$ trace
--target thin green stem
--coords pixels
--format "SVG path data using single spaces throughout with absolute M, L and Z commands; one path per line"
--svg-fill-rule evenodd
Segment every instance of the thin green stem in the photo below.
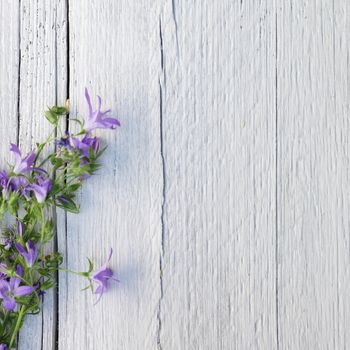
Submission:
M 41 224 L 40 233 L 40 249 L 39 247 L 40 256 L 42 256 L 44 242 L 45 224 L 45 220 L 43 207 L 41 205 L 40 211 L 41 209 L 41 219 L 40 226 Z
M 25 309 L 26 309 L 24 305 L 22 306 L 21 306 L 18 317 L 16 323 L 14 331 L 11 337 L 10 343 L 9 345 L 9 349 L 11 349 L 14 342 L 16 336 L 20 328 L 21 323 L 23 318 L 25 315 Z

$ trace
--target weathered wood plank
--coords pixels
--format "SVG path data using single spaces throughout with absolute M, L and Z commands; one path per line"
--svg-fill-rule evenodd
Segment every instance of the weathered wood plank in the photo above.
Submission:
M 105 261 L 110 245 L 115 249 L 111 264 L 122 283 L 114 285 L 97 306 L 93 307 L 95 299 L 89 292 L 80 292 L 86 283 L 74 275 L 60 279 L 59 318 L 59 349 L 150 349 L 156 347 L 157 307 L 160 293 L 159 278 L 159 260 L 161 229 L 160 225 L 161 179 L 159 136 L 159 94 L 158 77 L 153 74 L 153 65 L 159 65 L 159 46 L 156 51 L 153 46 L 158 44 L 158 18 L 150 17 L 151 1 L 95 1 L 71 1 L 70 7 L 70 96 L 73 116 L 77 111 L 82 117 L 88 112 L 83 94 L 85 85 L 89 88 L 92 96 L 99 94 L 103 97 L 103 105 L 111 108 L 121 121 L 122 126 L 117 132 L 105 131 L 101 133 L 109 146 L 104 156 L 104 166 L 100 174 L 88 180 L 81 194 L 81 212 L 78 216 L 67 215 L 67 265 L 74 270 L 87 270 L 87 261 L 83 258 L 91 256 L 98 265 Z
M 163 296 L 160 303 L 160 345 L 164 349 L 276 349 L 275 250 L 275 184 L 275 13 L 272 1 L 212 1 L 192 2 L 175 0 L 165 4 L 161 19 L 161 34 L 163 45 L 163 77 L 161 81 L 163 141 L 166 180 L 165 184 L 163 277 Z
M 0 56 L 0 108 L 0 165 L 1 169 L 7 168 L 7 164 L 10 160 L 9 147 L 10 142 L 16 141 L 17 136 L 18 94 L 19 48 L 19 7 L 18 3 L 10 0 L 0 1 L 0 49 L 2 54 Z
M 335 109 L 333 129 L 336 134 L 333 147 L 336 154 L 337 164 L 334 169 L 336 173 L 336 204 L 333 208 L 334 218 L 334 225 L 337 237 L 337 252 L 338 260 L 333 263 L 337 265 L 337 278 L 338 286 L 337 290 L 338 298 L 337 306 L 338 318 L 338 339 L 339 348 L 347 348 L 350 343 L 350 304 L 349 300 L 350 280 L 350 238 L 349 234 L 350 194 L 350 174 L 349 170 L 350 160 L 350 140 L 349 136 L 350 126 L 350 54 L 350 23 L 349 19 L 350 9 L 350 2 L 345 2 L 341 0 L 334 0 L 333 22 L 334 46 L 334 97 Z
M 349 74 L 349 25 L 345 16 L 350 10 L 348 2 L 323 0 L 315 2 L 296 1 L 280 3 L 278 11 L 278 156 L 278 201 L 279 321 L 280 349 L 347 349 L 349 342 L 349 309 L 348 294 L 350 285 L 349 270 Z
M 65 1 L 61 0 L 36 2 L 38 1 L 21 0 L 20 5 L 20 70 L 19 93 L 19 143 L 22 149 L 26 151 L 35 147 L 35 143 L 46 139 L 52 128 L 43 115 L 43 111 L 49 106 L 56 104 L 57 99 L 66 93 L 65 81 L 66 77 L 66 72 L 62 65 L 66 66 L 66 40 L 62 39 L 65 33 Z M 40 315 L 28 317 L 19 338 L 19 349 L 43 349 L 47 350 L 54 349 L 56 326 L 56 318 L 55 291 L 51 290 L 44 297 L 43 311 Z M 54 248 L 54 243 L 47 250 L 50 251 Z

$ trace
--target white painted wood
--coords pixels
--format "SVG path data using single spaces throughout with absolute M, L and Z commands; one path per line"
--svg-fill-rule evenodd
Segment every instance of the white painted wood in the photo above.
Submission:
M 115 249 L 111 264 L 121 282 L 113 285 L 98 305 L 92 306 L 96 299 L 89 291 L 81 292 L 86 283 L 77 276 L 69 276 L 60 283 L 59 314 L 59 349 L 151 349 L 156 347 L 157 310 L 160 293 L 159 263 L 161 228 L 160 219 L 162 184 L 159 129 L 159 90 L 157 70 L 160 64 L 158 18 L 151 14 L 153 4 L 149 1 L 74 1 L 70 3 L 70 94 L 72 114 L 86 115 L 87 109 L 83 94 L 84 86 L 88 87 L 96 105 L 96 93 L 103 97 L 103 106 L 112 108 L 114 114 L 120 118 L 122 126 L 118 131 L 103 131 L 99 133 L 109 145 L 103 159 L 104 166 L 98 175 L 86 182 L 80 198 L 82 212 L 78 215 L 68 215 L 67 226 L 67 265 L 74 270 L 86 270 L 89 255 L 99 265 L 105 261 L 110 246 Z
M 67 31 L 67 0 L 14 1 L 2 0 L 0 6 L 0 166 L 4 167 L 9 158 L 8 143 L 18 139 L 25 151 L 46 135 L 49 125 L 41 114 L 47 105 L 65 102 L 68 72 L 72 114 L 86 115 L 87 109 L 82 90 L 87 86 L 92 95 L 101 94 L 105 108 L 110 107 L 123 124 L 119 130 L 98 132 L 109 145 L 103 159 L 104 167 L 98 175 L 88 181 L 80 196 L 81 214 L 67 216 L 61 211 L 57 211 L 58 247 L 65 257 L 65 266 L 77 270 L 86 270 L 88 256 L 99 264 L 104 262 L 110 245 L 115 249 L 111 264 L 121 282 L 114 285 L 97 306 L 93 306 L 94 296 L 79 290 L 86 286 L 80 278 L 59 273 L 58 349 L 182 349 L 344 349 L 350 343 L 350 308 L 348 300 L 350 279 L 349 196 L 349 23 L 350 3 L 342 0 L 305 2 L 300 0 L 279 2 L 245 0 L 199 1 L 115 1 L 109 0 L 69 1 L 69 53 Z M 21 334 L 19 350 L 53 350 L 56 318 L 54 296 L 51 292 L 45 299 L 43 314 L 29 319 Z
M 281 2 L 278 9 L 278 83 L 278 206 L 279 326 L 280 349 L 344 349 L 349 347 L 349 324 L 350 308 L 348 294 L 350 285 L 349 272 L 349 53 L 349 29 L 348 16 L 350 8 L 348 1 L 322 1 L 313 2 Z
M 28 151 L 35 146 L 36 142 L 44 141 L 52 130 L 52 126 L 45 119 L 43 112 L 49 106 L 55 105 L 58 98 L 62 99 L 62 95 L 66 93 L 66 87 L 64 81 L 66 77 L 65 69 L 62 70 L 62 61 L 66 56 L 66 40 L 61 40 L 65 32 L 65 4 L 64 0 L 50 1 L 26 1 L 22 0 L 20 4 L 20 82 L 19 105 L 19 144 L 23 150 Z M 43 311 L 40 315 L 28 317 L 19 338 L 19 349 L 43 349 L 47 350 L 54 349 L 56 324 L 56 308 L 54 295 L 55 291 L 51 290 L 44 297 Z M 52 251 L 54 244 L 47 247 L 47 252 Z M 64 104 L 64 100 L 59 101 Z M 55 147 L 51 145 L 51 150 Z
M 166 180 L 165 185 L 163 277 L 163 297 L 160 302 L 161 316 L 160 342 L 162 349 L 276 349 L 275 250 L 275 183 L 275 13 L 272 1 L 204 1 L 200 2 L 174 1 L 165 4 L 161 18 L 162 26 L 164 74 L 161 80 L 163 103 L 163 142 Z
M 16 141 L 17 135 L 17 117 L 18 101 L 17 97 L 18 93 L 18 74 L 19 40 L 19 7 L 17 3 L 10 0 L 0 2 L 0 48 L 1 52 L 0 59 L 0 138 L 0 168 L 3 169 L 7 167 L 7 162 L 11 160 L 9 153 L 9 146 L 10 142 Z

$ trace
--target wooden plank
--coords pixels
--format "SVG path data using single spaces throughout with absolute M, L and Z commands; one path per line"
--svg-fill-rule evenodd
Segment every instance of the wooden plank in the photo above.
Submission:
M 164 216 L 164 252 L 162 260 L 163 276 L 162 280 L 163 294 L 160 304 L 160 349 L 276 349 L 275 250 L 275 187 L 276 183 L 275 172 L 275 12 L 271 1 L 220 1 L 188 2 L 175 0 L 166 4 L 161 19 L 161 36 L 163 44 L 163 76 L 161 80 L 164 170 L 166 174 Z
M 349 185 L 349 79 L 349 26 L 345 17 L 350 8 L 348 2 L 323 0 L 316 2 L 295 1 L 291 2 L 281 2 L 278 12 L 278 102 L 278 219 L 279 237 L 278 241 L 279 281 L 279 343 L 281 349 L 342 349 L 347 347 L 349 342 L 349 319 L 350 311 L 347 293 L 350 287 L 349 270 Z
M 66 87 L 64 82 L 66 78 L 66 73 L 62 66 L 62 61 L 66 54 L 66 41 L 61 39 L 65 32 L 65 1 L 61 0 L 36 2 L 38 1 L 21 0 L 20 5 L 20 46 L 21 50 L 20 61 L 19 126 L 19 143 L 22 149 L 27 151 L 35 147 L 35 143 L 46 139 L 53 128 L 43 116 L 43 112 L 47 107 L 56 104 L 57 99 L 66 93 Z M 55 291 L 51 290 L 44 297 L 43 309 L 41 315 L 28 317 L 19 338 L 19 349 L 42 349 L 49 350 L 55 348 L 56 321 L 56 312 Z M 54 243 L 47 247 L 49 253 L 54 247 Z M 55 147 L 52 143 L 51 150 Z
M 19 39 L 19 8 L 18 3 L 10 0 L 0 1 L 0 49 L 2 53 L 0 56 L 0 74 L 1 78 L 0 85 L 0 141 L 0 165 L 1 169 L 7 169 L 7 164 L 10 160 L 9 147 L 10 142 L 15 142 L 17 137 L 18 93 Z
M 80 290 L 87 284 L 76 275 L 60 278 L 59 319 L 59 349 L 152 349 L 156 345 L 157 309 L 160 291 L 159 276 L 161 185 L 159 134 L 159 93 L 158 78 L 154 73 L 154 66 L 159 67 L 159 46 L 156 50 L 152 47 L 158 43 L 158 18 L 149 15 L 153 10 L 150 1 L 79 1 L 70 1 L 70 94 L 72 114 L 86 115 L 87 109 L 83 94 L 84 86 L 88 87 L 96 105 L 96 93 L 103 97 L 103 106 L 110 107 L 121 120 L 122 126 L 117 132 L 105 131 L 97 133 L 109 144 L 103 159 L 104 166 L 100 174 L 88 180 L 80 196 L 81 211 L 79 215 L 67 215 L 67 265 L 73 270 L 87 270 L 86 257 L 92 257 L 98 265 L 105 261 L 110 245 L 115 249 L 111 264 L 121 282 L 113 285 L 97 306 L 93 306 L 96 297 Z
M 334 47 L 334 98 L 335 108 L 333 127 L 336 136 L 333 140 L 337 163 L 335 170 L 336 174 L 335 178 L 336 186 L 336 205 L 332 206 L 332 215 L 334 215 L 334 226 L 337 237 L 337 254 L 338 260 L 333 263 L 337 265 L 337 281 L 338 285 L 337 289 L 338 335 L 338 348 L 346 348 L 350 342 L 350 330 L 348 326 L 350 323 L 350 305 L 348 296 L 348 292 L 350 288 L 350 235 L 349 237 L 350 189 L 349 157 L 350 143 L 349 133 L 350 127 L 350 79 L 350 64 L 349 60 L 350 54 L 350 23 L 349 19 L 350 9 L 350 3 L 338 0 L 334 1 L 333 23 Z

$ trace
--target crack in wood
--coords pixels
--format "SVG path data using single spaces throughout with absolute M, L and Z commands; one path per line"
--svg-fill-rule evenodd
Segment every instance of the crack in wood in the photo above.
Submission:
M 162 83 L 160 78 L 159 80 L 159 101 L 160 131 L 160 152 L 162 167 L 162 176 L 163 184 L 162 193 L 161 214 L 160 218 L 161 222 L 161 249 L 159 263 L 160 292 L 157 314 L 158 325 L 157 332 L 157 346 L 159 350 L 162 350 L 161 337 L 162 322 L 161 317 L 161 305 L 164 293 L 163 292 L 163 279 L 162 275 L 163 271 L 164 245 L 164 211 L 166 199 L 166 184 L 165 161 L 163 143 L 163 96 Z M 163 42 L 162 26 L 161 17 L 159 20 L 159 28 L 160 50 L 161 73 L 165 76 L 164 67 Z

